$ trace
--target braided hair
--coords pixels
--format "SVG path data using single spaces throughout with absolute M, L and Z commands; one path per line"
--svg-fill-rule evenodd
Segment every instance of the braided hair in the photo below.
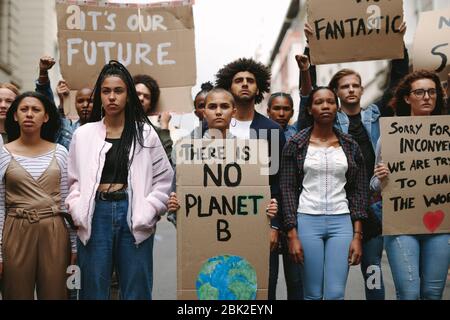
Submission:
M 155 129 L 145 114 L 136 91 L 133 79 L 128 70 L 119 61 L 112 60 L 103 67 L 97 79 L 93 92 L 93 108 L 89 122 L 93 122 L 100 121 L 102 117 L 103 109 L 101 98 L 101 87 L 105 79 L 112 76 L 120 78 L 127 85 L 127 100 L 125 108 L 125 122 L 119 145 L 118 152 L 115 161 L 121 164 L 118 172 L 123 172 L 123 170 L 129 171 L 134 155 L 137 142 L 142 147 L 146 147 L 144 144 L 143 130 L 144 124 L 148 124 L 151 128 Z M 132 145 L 133 147 L 131 160 L 129 157 Z
M 277 92 L 272 94 L 271 95 L 268 101 L 268 107 L 270 108 L 272 107 L 272 103 L 274 99 L 279 97 L 284 98 L 286 98 L 289 102 L 290 107 L 294 108 L 293 107 L 293 101 L 292 96 L 288 93 L 281 92 Z

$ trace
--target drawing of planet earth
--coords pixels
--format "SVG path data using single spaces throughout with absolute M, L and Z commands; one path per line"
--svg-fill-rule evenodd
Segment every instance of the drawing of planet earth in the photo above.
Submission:
M 230 255 L 222 255 L 210 258 L 203 264 L 197 278 L 196 285 L 197 295 L 200 300 L 256 300 L 257 280 L 256 271 L 250 263 L 242 257 Z

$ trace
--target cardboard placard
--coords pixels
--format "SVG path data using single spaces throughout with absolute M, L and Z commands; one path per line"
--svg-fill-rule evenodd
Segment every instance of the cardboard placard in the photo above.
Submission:
M 412 117 L 380 118 L 381 132 L 382 160 L 389 169 L 390 173 L 382 191 L 383 201 L 383 235 L 418 234 L 450 233 L 450 116 L 416 116 Z
M 403 20 L 403 0 L 378 0 L 374 1 L 364 0 L 308 0 L 307 12 L 308 16 L 308 22 L 313 28 L 315 32 L 309 40 L 311 51 L 311 63 L 316 65 L 334 63 L 386 59 L 394 59 L 403 58 L 403 36 L 398 30 Z
M 413 62 L 414 70 L 424 69 L 437 72 L 439 75 L 442 81 L 447 81 L 448 75 L 450 72 L 450 8 L 446 9 L 426 12 L 420 12 L 419 21 L 415 36 L 413 50 Z
M 183 140 L 176 145 L 177 159 L 177 197 L 181 207 L 177 215 L 177 299 L 267 299 L 269 270 L 269 242 L 270 222 L 264 210 L 270 202 L 270 188 L 268 184 L 268 177 L 259 177 L 257 167 L 263 167 L 268 163 L 267 142 L 263 141 L 261 150 L 257 150 L 258 144 L 248 143 L 249 153 L 245 152 L 241 144 L 236 144 L 236 140 L 200 140 L 194 140 L 196 146 L 203 146 L 204 154 L 190 163 L 182 163 L 196 157 L 184 156 L 193 154 L 186 146 L 193 145 L 192 140 Z M 240 149 L 242 157 L 236 158 L 234 152 L 226 152 Z M 254 159 L 260 163 L 252 163 Z M 224 147 L 225 152 L 219 151 Z
M 78 90 L 84 87 L 93 87 L 101 69 L 111 59 L 117 60 L 124 64 L 132 75 L 141 74 L 147 74 L 156 79 L 160 87 L 169 90 L 169 92 L 162 90 L 159 111 L 169 111 L 192 112 L 192 97 L 185 95 L 196 82 L 195 37 L 192 6 L 168 7 L 146 7 L 142 8 L 122 7 L 103 7 L 88 5 L 57 3 L 56 7 L 58 20 L 58 41 L 60 52 L 60 66 L 63 77 L 68 83 L 71 89 Z

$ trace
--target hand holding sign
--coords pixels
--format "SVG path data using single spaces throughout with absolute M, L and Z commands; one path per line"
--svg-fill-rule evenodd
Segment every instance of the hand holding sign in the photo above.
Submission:
M 167 211 L 170 212 L 176 213 L 180 208 L 180 205 L 178 201 L 177 196 L 175 192 L 172 192 L 169 197 L 168 201 L 167 202 Z
M 379 162 L 375 167 L 374 172 L 374 176 L 375 176 L 379 179 L 382 184 L 386 178 L 387 178 L 389 174 L 389 170 L 386 165 L 382 162 Z
M 310 40 L 314 33 L 314 31 L 310 24 L 307 22 L 305 22 L 304 30 L 305 36 L 308 41 Z
M 276 199 L 274 198 L 273 198 L 268 206 L 267 205 L 266 213 L 270 218 L 274 218 L 277 215 L 278 211 L 278 204 Z

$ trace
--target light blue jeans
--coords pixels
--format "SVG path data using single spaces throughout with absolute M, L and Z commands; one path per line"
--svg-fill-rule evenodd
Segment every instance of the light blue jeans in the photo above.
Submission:
M 303 247 L 304 253 L 303 279 L 304 297 L 305 300 L 344 300 L 346 284 L 349 270 L 348 255 L 351 242 L 353 238 L 353 228 L 350 216 L 349 214 L 337 215 L 310 215 L 301 213 L 297 215 L 298 225 L 298 235 Z
M 429 300 L 441 300 L 446 281 L 449 265 L 449 240 L 450 234 L 437 234 L 435 235 L 409 235 L 385 236 L 385 247 L 393 277 L 398 300 L 416 300 L 420 299 Z
M 126 300 L 150 300 L 152 296 L 153 274 L 153 235 L 137 246 L 127 223 L 127 216 L 128 200 L 112 201 L 103 201 L 96 198 L 95 209 L 93 216 L 91 237 L 85 247 L 78 239 L 78 262 L 81 272 L 81 282 L 80 299 L 97 300 L 104 300 L 110 298 L 111 277 L 113 268 L 116 270 L 119 282 L 120 298 Z

